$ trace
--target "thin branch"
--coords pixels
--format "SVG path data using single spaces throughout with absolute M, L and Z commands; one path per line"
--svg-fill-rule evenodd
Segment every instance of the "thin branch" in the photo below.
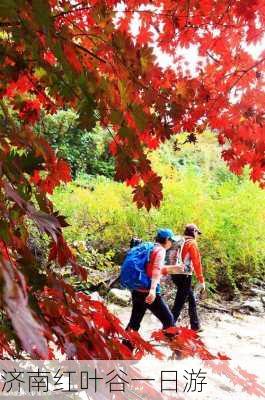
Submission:
M 243 72 L 241 74 L 234 82 L 226 91 L 226 94 L 228 94 L 238 83 L 242 78 L 244 76 L 256 67 L 261 64 L 265 61 L 265 57 L 262 58 L 262 59 L 258 61 L 248 68 L 244 70 L 240 71 L 233 71 L 235 72 L 230 75 L 235 75 L 239 73 L 239 72 Z M 220 93 L 214 100 L 213 98 L 213 102 L 207 112 L 208 116 L 210 114 L 219 98 L 224 94 L 222 93 Z
M 216 63 L 220 64 L 220 61 L 218 60 L 211 54 L 207 51 L 207 55 Z
M 107 64 L 107 61 L 103 59 L 96 54 L 79 44 L 75 42 L 71 41 L 71 42 L 74 46 L 78 48 L 84 52 L 88 54 L 92 57 L 105 64 Z M 59 37 L 62 39 L 66 42 L 69 40 L 67 39 L 62 36 Z
M 226 14 L 228 14 L 229 10 L 231 6 L 231 2 L 233 1 L 229 0 L 228 4 L 225 10 L 222 15 L 221 15 L 219 19 L 219 23 L 223 20 Z
M 75 5 L 73 5 L 71 9 L 67 11 L 63 11 L 58 14 L 56 14 L 52 17 L 55 18 L 56 18 L 64 16 L 70 14 L 74 12 L 82 11 L 87 9 L 91 9 L 96 6 L 89 6 L 81 7 L 80 9 L 78 8 L 77 7 L 83 4 L 81 3 L 83 2 L 79 3 Z
M 122 10 L 116 9 L 109 9 L 105 11 L 109 11 L 109 14 L 113 13 L 128 14 L 132 14 L 136 13 L 141 14 L 149 14 L 157 16 L 166 16 L 171 18 L 174 14 L 178 18 L 185 18 L 186 20 L 186 25 L 188 25 L 188 21 L 189 17 L 193 17 L 197 16 L 201 17 L 205 17 L 205 15 L 200 13 L 190 15 L 190 3 L 188 6 L 188 11 L 185 13 L 176 15 L 176 10 L 174 9 L 166 9 L 162 11 L 164 12 L 158 12 L 155 10 L 150 10 L 130 9 L 126 9 Z M 80 11 L 90 10 L 94 8 L 96 6 L 86 6 L 79 9 L 72 10 L 66 11 L 56 15 L 54 15 L 54 19 L 55 18 L 62 16 L 67 16 L 67 15 L 72 13 L 76 13 Z M 224 26 L 224 25 L 220 23 L 224 17 L 225 13 L 220 17 L 218 22 L 212 22 L 211 25 L 217 25 Z M 237 25 L 226 25 L 232 28 L 236 26 Z M 226 11 L 228 11 L 229 7 L 228 6 Z M 203 25 L 207 25 L 209 24 L 205 24 Z M 200 25 L 196 26 L 199 27 Z
M 0 27 L 15 27 L 20 25 L 20 23 L 14 21 L 14 23 L 10 22 L 0 22 Z
M 264 57 L 260 60 L 259 60 L 251 66 L 245 70 L 244 69 L 241 75 L 240 75 L 228 90 L 228 92 L 232 90 L 232 88 L 236 86 L 237 84 L 242 78 L 244 76 L 249 72 L 259 65 L 263 63 L 265 61 L 265 57 Z
M 105 63 L 103 64 L 107 64 L 107 61 L 98 56 L 94 53 L 82 46 L 78 44 L 73 42 L 74 46 L 75 46 L 81 50 L 88 54 L 99 61 Z

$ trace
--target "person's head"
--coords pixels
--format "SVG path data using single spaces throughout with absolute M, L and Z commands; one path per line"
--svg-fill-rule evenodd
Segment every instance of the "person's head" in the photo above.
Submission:
M 187 224 L 185 228 L 184 233 L 185 236 L 189 236 L 194 238 L 196 239 L 198 235 L 201 235 L 202 233 L 199 229 L 195 224 Z
M 161 244 L 165 249 L 169 249 L 172 245 L 173 241 L 175 240 L 175 236 L 171 229 L 163 228 L 159 229 L 158 230 L 155 239 L 156 242 Z

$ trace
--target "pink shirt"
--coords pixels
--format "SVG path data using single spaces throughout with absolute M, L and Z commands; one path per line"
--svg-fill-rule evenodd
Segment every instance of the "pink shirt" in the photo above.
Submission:
M 154 248 L 151 254 L 149 264 L 148 262 L 147 269 L 147 275 L 151 278 L 159 278 L 161 274 L 161 269 L 163 266 L 165 262 L 166 251 L 164 247 L 161 244 L 157 243 Z
M 166 252 L 165 248 L 158 243 L 157 242 L 151 254 L 149 263 L 148 264 L 146 268 L 147 275 L 152 279 L 158 279 L 158 284 L 156 290 L 157 293 L 160 293 L 160 287 L 159 282 L 161 274 L 161 269 L 164 264 L 165 260 Z M 138 289 L 139 291 L 144 292 L 149 292 L 149 289 L 144 288 L 142 289 Z

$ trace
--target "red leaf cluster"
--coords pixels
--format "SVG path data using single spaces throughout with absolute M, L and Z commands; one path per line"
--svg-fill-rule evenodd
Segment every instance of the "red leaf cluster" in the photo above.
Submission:
M 138 348 L 137 358 L 154 349 L 139 338 L 124 331 L 119 323 L 103 305 L 82 294 L 78 293 L 53 271 L 52 263 L 72 265 L 73 271 L 85 278 L 83 270 L 77 263 L 62 235 L 63 218 L 54 213 L 52 204 L 47 195 L 59 184 L 70 180 L 70 169 L 65 161 L 59 160 L 43 135 L 36 134 L 35 126 L 41 112 L 52 113 L 64 107 L 74 108 L 80 115 L 80 126 L 91 130 L 97 121 L 114 136 L 109 148 L 116 161 L 116 179 L 125 182 L 132 187 L 134 201 L 141 207 L 158 207 L 162 199 L 161 179 L 153 170 L 147 154 L 173 135 L 185 131 L 189 131 L 189 140 L 195 142 L 198 134 L 208 127 L 215 131 L 223 148 L 223 157 L 234 172 L 239 174 L 247 164 L 250 168 L 251 178 L 264 186 L 265 160 L 264 115 L 265 98 L 264 91 L 264 51 L 255 60 L 246 47 L 260 42 L 264 37 L 265 5 L 263 0 L 247 1 L 243 0 L 226 2 L 222 0 L 183 1 L 163 0 L 150 3 L 130 0 L 123 4 L 124 10 L 120 10 L 120 2 L 113 0 L 84 1 L 74 4 L 72 0 L 37 2 L 43 6 L 36 8 L 36 2 L 17 2 L 16 9 L 4 7 L 5 12 L 0 16 L 1 32 L 0 42 L 1 56 L 0 85 L 0 153 L 1 223 L 1 278 L 5 285 L 0 295 L 3 312 L 13 327 L 13 337 L 19 349 L 28 351 L 32 356 L 53 357 L 47 342 L 52 339 L 68 358 L 128 358 L 132 355 L 121 342 L 122 338 L 130 338 Z M 28 244 L 28 219 L 32 220 L 50 241 L 50 264 L 43 266 L 38 265 Z M 168 344 L 184 354 L 210 357 L 200 341 L 188 331 L 181 330 L 175 339 Z M 5 332 L 0 332 L 0 342 L 11 355 L 14 351 Z M 154 53 L 168 57 L 170 66 L 162 69 Z M 198 54 L 188 66 L 183 53 L 184 48 Z M 16 320 L 11 314 L 21 309 L 21 317 Z M 31 330 L 25 326 L 24 318 Z

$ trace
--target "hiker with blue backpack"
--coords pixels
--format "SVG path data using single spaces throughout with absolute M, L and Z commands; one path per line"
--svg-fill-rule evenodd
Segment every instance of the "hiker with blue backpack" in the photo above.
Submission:
M 169 308 L 161 296 L 160 289 L 160 282 L 161 272 L 165 262 L 166 251 L 172 246 L 175 236 L 170 229 L 159 229 L 155 239 L 155 243 L 149 242 L 141 243 L 129 250 L 122 265 L 121 272 L 121 282 L 122 286 L 130 290 L 132 294 L 132 310 L 130 320 L 127 326 L 126 330 L 131 330 L 138 331 L 142 320 L 148 308 L 160 321 L 164 329 L 174 326 L 174 318 Z
M 167 257 L 167 263 L 171 265 L 164 267 L 162 273 L 165 274 L 171 274 L 173 281 L 177 288 L 176 296 L 172 310 L 171 310 L 174 317 L 174 321 L 177 322 L 184 305 L 186 301 L 188 301 L 190 322 L 191 329 L 198 332 L 202 330 L 200 325 L 194 292 L 192 286 L 192 275 L 194 271 L 196 277 L 199 282 L 200 289 L 205 293 L 205 282 L 202 269 L 201 259 L 196 240 L 198 236 L 201 232 L 195 224 L 189 224 L 185 226 L 184 235 L 175 238 L 174 244 L 168 252 Z M 173 263 L 176 267 L 172 267 Z

